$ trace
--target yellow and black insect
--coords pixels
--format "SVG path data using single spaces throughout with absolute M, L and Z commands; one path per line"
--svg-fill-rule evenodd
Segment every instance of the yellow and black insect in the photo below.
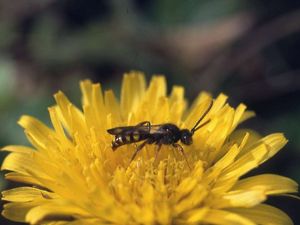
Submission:
M 106 131 L 110 134 L 115 135 L 115 138 L 112 142 L 112 148 L 114 151 L 119 147 L 123 145 L 135 143 L 143 141 L 139 146 L 137 146 L 136 150 L 132 156 L 131 161 L 135 158 L 138 152 L 147 144 L 154 144 L 158 146 L 157 148 L 156 157 L 162 145 L 171 145 L 175 148 L 179 150 L 186 159 L 183 149 L 181 145 L 177 143 L 179 140 L 185 145 L 191 145 L 193 141 L 192 138 L 193 134 L 199 129 L 211 121 L 209 120 L 200 125 L 199 125 L 202 120 L 210 110 L 212 106 L 212 101 L 209 106 L 202 116 L 199 119 L 191 130 L 187 129 L 180 129 L 175 125 L 171 123 L 160 124 L 156 125 L 151 125 L 150 121 L 145 121 L 140 123 L 135 126 L 129 126 L 112 128 Z

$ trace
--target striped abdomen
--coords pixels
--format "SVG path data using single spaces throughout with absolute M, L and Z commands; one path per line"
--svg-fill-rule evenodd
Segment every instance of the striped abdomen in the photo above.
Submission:
M 134 132 L 127 132 L 124 134 L 120 134 L 116 135 L 114 140 L 112 142 L 112 149 L 115 150 L 119 147 L 126 144 L 129 144 L 141 141 L 147 139 L 148 135 L 147 133 L 141 132 L 143 133 L 136 131 L 132 131 Z

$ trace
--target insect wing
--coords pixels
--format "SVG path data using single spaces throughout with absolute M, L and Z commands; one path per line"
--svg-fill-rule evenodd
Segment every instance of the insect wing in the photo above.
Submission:
M 140 133 L 149 133 L 150 131 L 150 122 L 146 121 L 140 123 L 135 126 L 128 126 L 112 128 L 107 130 L 108 133 L 113 135 L 126 134 L 136 131 L 138 131 Z
M 126 127 L 120 127 L 112 128 L 107 130 L 108 133 L 113 135 L 117 135 L 127 132 L 125 131 L 129 131 L 133 129 L 135 127 L 133 126 L 128 126 Z
M 166 132 L 165 131 L 160 129 L 164 124 L 159 124 L 157 125 L 151 125 L 150 132 L 150 134 L 165 134 Z

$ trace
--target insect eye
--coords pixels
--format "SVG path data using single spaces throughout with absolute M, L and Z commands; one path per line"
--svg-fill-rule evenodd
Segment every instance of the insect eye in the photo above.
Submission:
M 192 136 L 190 132 L 186 130 L 184 130 L 183 132 L 182 130 L 181 137 L 181 142 L 187 145 L 188 145 L 192 144 Z

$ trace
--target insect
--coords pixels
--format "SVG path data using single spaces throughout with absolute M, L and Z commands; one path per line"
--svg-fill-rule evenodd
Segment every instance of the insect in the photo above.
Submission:
M 157 145 L 155 160 L 157 157 L 157 155 L 160 150 L 162 145 L 171 145 L 175 148 L 179 150 L 184 157 L 188 165 L 189 165 L 182 146 L 176 142 L 180 140 L 182 144 L 187 145 L 192 145 L 193 141 L 192 137 L 195 132 L 205 125 L 211 121 L 209 120 L 200 125 L 200 123 L 210 110 L 212 106 L 212 100 L 210 104 L 204 113 L 199 119 L 191 130 L 187 129 L 182 129 L 178 128 L 175 124 L 169 123 L 160 124 L 156 125 L 152 125 L 149 121 L 145 121 L 138 124 L 134 126 L 128 126 L 112 128 L 107 130 L 108 133 L 116 136 L 112 142 L 112 148 L 114 152 L 119 146 L 140 142 L 142 142 L 140 145 L 139 144 L 131 158 L 131 162 L 134 160 L 138 152 L 142 150 L 145 145 L 149 144 L 153 144 Z

